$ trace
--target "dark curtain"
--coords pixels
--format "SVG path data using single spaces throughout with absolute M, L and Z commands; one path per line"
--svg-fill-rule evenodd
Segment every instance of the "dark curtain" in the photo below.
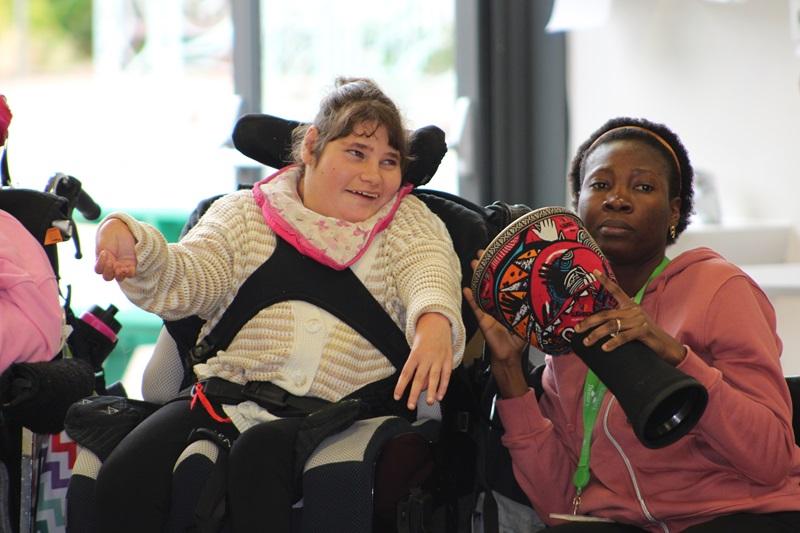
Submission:
M 538 207 L 548 205 L 566 205 L 565 183 L 568 135 L 566 91 L 565 38 L 563 33 L 547 34 L 544 30 L 552 8 L 552 0 L 456 0 L 456 27 L 458 94 L 471 100 L 469 124 L 459 145 L 461 195 L 483 204 L 498 200 Z

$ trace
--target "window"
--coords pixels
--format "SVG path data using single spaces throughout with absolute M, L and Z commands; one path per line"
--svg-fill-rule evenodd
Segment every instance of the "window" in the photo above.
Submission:
M 69 2 L 0 0 L 0 92 L 6 95 L 14 116 L 11 125 L 8 146 L 10 173 L 15 186 L 41 190 L 50 176 L 59 171 L 76 177 L 105 211 L 122 209 L 155 224 L 175 236 L 190 210 L 203 198 L 233 189 L 235 184 L 232 149 L 224 147 L 239 109 L 233 89 L 232 64 L 232 28 L 229 0 L 77 0 Z M 76 261 L 72 242 L 58 245 L 63 290 L 72 285 L 72 309 L 78 314 L 95 304 L 105 307 L 111 302 L 121 310 L 117 317 L 123 325 L 118 346 L 106 364 L 108 382 L 119 379 L 135 346 L 155 341 L 161 320 L 132 306 L 113 283 L 107 283 L 93 273 L 94 224 L 78 224 L 84 258 Z
M 454 3 L 413 0 L 398 2 L 388 0 L 368 2 L 353 0 L 336 1 L 308 0 L 301 3 L 290 3 L 280 0 L 261 0 L 262 36 L 262 105 L 264 112 L 298 120 L 311 120 L 320 100 L 337 76 L 363 76 L 373 78 L 399 106 L 411 128 L 435 124 L 449 134 L 455 118 Z M 431 183 L 432 187 L 452 192 L 457 190 L 455 154 L 448 154 Z

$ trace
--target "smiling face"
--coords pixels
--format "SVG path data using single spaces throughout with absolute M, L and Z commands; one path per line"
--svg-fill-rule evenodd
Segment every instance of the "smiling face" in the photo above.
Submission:
M 303 141 L 302 159 L 305 164 L 305 171 L 299 185 L 299 192 L 305 206 L 319 214 L 351 222 L 361 222 L 376 214 L 398 191 L 402 178 L 400 152 L 389 144 L 386 127 L 362 123 L 353 128 L 353 133 L 326 143 L 318 159 L 312 153 L 319 131 L 313 126 L 309 128 Z
M 644 142 L 632 139 L 606 142 L 596 147 L 585 159 L 583 177 L 578 198 L 578 213 L 590 233 L 613 265 L 630 265 L 643 264 L 664 256 L 670 226 L 677 224 L 680 213 L 680 198 L 669 198 L 669 173 L 671 161 L 666 161 L 664 155 Z

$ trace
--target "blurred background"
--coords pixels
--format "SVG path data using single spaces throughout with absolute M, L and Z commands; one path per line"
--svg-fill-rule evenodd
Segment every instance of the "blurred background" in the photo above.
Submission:
M 796 157 L 800 131 L 800 0 L 353 0 L 288 2 L 277 0 L 0 0 L 0 87 L 14 114 L 8 142 L 9 168 L 15 186 L 40 189 L 56 171 L 77 177 L 106 213 L 122 209 L 159 227 L 175 240 L 189 212 L 201 200 L 262 178 L 268 171 L 232 150 L 229 137 L 236 119 L 246 112 L 265 112 L 300 120 L 310 119 L 323 95 L 338 75 L 373 77 L 400 106 L 412 128 L 435 123 L 446 131 L 450 150 L 430 187 L 456 193 L 480 203 L 502 200 L 535 206 L 570 205 L 563 176 L 574 148 L 606 119 L 616 115 L 643 116 L 668 124 L 681 136 L 698 171 L 698 203 L 694 223 L 675 248 L 709 244 L 750 272 L 767 292 L 779 312 L 779 331 L 785 342 L 784 368 L 787 374 L 800 373 L 800 275 L 798 239 L 800 187 Z M 160 327 L 160 320 L 131 306 L 115 286 L 92 274 L 94 224 L 82 220 L 79 227 L 85 258 L 76 260 L 72 243 L 61 245 L 62 285 L 71 284 L 76 314 L 95 304 L 119 307 L 120 342 L 105 366 L 109 382 L 124 378 L 131 397 L 139 395 L 137 379 Z

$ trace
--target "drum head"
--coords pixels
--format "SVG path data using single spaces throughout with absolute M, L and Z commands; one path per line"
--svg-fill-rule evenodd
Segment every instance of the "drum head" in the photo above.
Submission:
M 595 277 L 594 270 L 599 270 L 613 279 L 613 275 L 604 256 L 577 216 L 569 210 L 559 207 L 546 207 L 529 212 L 513 222 L 496 236 L 480 259 L 472 277 L 472 290 L 479 307 L 515 333 L 545 353 L 556 355 L 572 352 L 569 341 L 576 324 L 595 312 L 616 306 L 616 302 Z

